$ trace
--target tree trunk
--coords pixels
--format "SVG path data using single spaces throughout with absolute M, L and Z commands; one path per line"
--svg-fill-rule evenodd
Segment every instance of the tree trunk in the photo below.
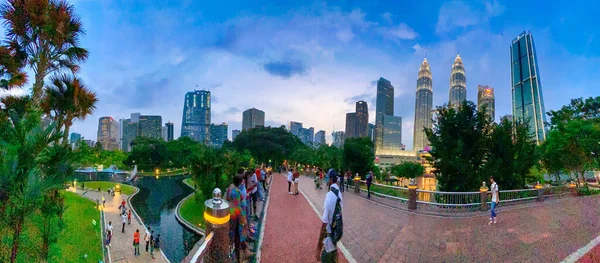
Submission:
M 581 176 L 583 180 L 584 185 L 587 189 L 588 188 L 588 184 L 586 180 L 584 175 L 585 171 L 581 171 Z
M 67 145 L 68 143 L 68 139 L 70 127 L 69 123 L 71 123 L 70 117 L 68 115 L 67 118 L 65 121 L 65 127 L 63 137 L 63 142 L 62 140 L 63 145 Z
M 35 81 L 32 87 L 32 98 L 34 105 L 39 106 L 41 103 L 43 96 L 43 87 L 44 83 L 45 73 L 47 66 L 46 67 L 46 62 L 40 60 L 40 61 L 37 66 L 37 71 L 35 74 Z
M 24 217 L 23 215 L 20 215 L 16 222 L 15 227 L 13 234 L 13 238 L 12 242 L 13 242 L 10 262 L 12 263 L 16 262 L 18 252 L 20 235 L 21 235 L 23 225 Z

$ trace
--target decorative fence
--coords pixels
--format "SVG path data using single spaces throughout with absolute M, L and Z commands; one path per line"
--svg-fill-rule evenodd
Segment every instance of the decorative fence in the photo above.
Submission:
M 416 184 L 412 190 L 406 187 L 402 187 L 373 183 L 371 185 L 371 194 L 380 197 L 377 201 L 387 204 L 404 208 L 408 207 L 410 209 L 411 196 L 410 191 L 415 190 L 414 200 L 416 204 L 413 209 L 423 210 L 431 212 L 448 212 L 453 213 L 483 211 L 487 210 L 491 202 L 491 192 L 486 189 L 470 192 L 453 192 L 435 191 L 416 189 Z M 502 207 L 526 203 L 530 203 L 569 196 L 575 190 L 573 185 L 567 186 L 545 187 L 539 185 L 533 189 L 503 190 L 499 191 L 500 203 Z M 354 187 L 358 184 L 360 190 L 367 191 L 366 181 L 354 181 Z

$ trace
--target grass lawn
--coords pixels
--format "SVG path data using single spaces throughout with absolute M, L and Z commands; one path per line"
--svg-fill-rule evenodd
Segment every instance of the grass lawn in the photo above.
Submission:
M 82 183 L 86 184 L 85 185 L 85 188 L 89 188 L 93 189 L 97 191 L 98 187 L 100 187 L 100 192 L 105 192 L 110 188 L 114 187 L 118 184 L 120 187 L 123 194 L 131 195 L 135 192 L 135 188 L 129 185 L 123 184 L 119 184 L 114 182 L 100 181 L 87 181 L 85 182 L 78 182 L 76 186 L 80 187 Z
M 192 178 L 187 178 L 183 180 L 183 181 L 189 185 L 191 185 L 193 188 L 194 184 L 194 180 L 193 182 Z
M 57 237 L 57 242 L 50 245 L 49 251 L 48 262 L 91 262 L 96 263 L 102 259 L 102 242 L 100 236 L 100 213 L 95 207 L 95 203 L 72 192 L 64 192 L 66 209 L 63 215 L 64 226 Z M 25 222 L 22 234 L 20 240 L 19 252 L 17 258 L 17 262 L 45 262 L 41 257 L 41 246 L 42 242 L 40 228 L 43 222 L 43 217 L 38 213 L 34 213 L 27 216 Z M 11 243 L 12 231 L 4 229 L 0 235 L 2 242 L 0 250 L 8 249 Z M 96 226 L 92 225 L 92 220 L 96 220 Z M 84 259 L 84 254 L 87 254 L 87 259 Z M 11 253 L 8 250 L 3 252 Z M 3 261 L 1 254 L 0 261 Z
M 180 208 L 180 214 L 182 218 L 194 225 L 200 227 L 204 229 L 204 220 L 203 216 L 204 210 L 204 201 L 206 200 L 197 199 L 193 196 L 183 202 Z

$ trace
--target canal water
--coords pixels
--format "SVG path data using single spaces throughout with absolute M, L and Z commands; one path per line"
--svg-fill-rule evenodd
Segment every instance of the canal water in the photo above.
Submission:
M 181 181 L 186 177 L 184 176 L 166 176 L 164 177 L 142 177 L 132 184 L 140 189 L 140 192 L 133 197 L 131 202 L 135 209 L 146 225 L 150 227 L 157 234 L 161 234 L 161 248 L 168 259 L 172 262 L 180 262 L 189 252 L 201 237 L 188 230 L 178 223 L 175 216 L 177 203 L 193 191 Z

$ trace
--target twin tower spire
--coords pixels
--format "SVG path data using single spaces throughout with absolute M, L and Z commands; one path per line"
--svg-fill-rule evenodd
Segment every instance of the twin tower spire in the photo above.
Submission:
M 419 69 L 418 76 L 416 94 L 415 110 L 413 150 L 418 151 L 427 150 L 429 143 L 424 131 L 425 128 L 432 129 L 433 94 L 432 83 L 432 75 L 429 63 L 425 57 Z M 449 107 L 458 107 L 462 102 L 466 100 L 466 78 L 465 71 L 461 57 L 457 54 L 453 64 L 450 78 L 449 99 Z

